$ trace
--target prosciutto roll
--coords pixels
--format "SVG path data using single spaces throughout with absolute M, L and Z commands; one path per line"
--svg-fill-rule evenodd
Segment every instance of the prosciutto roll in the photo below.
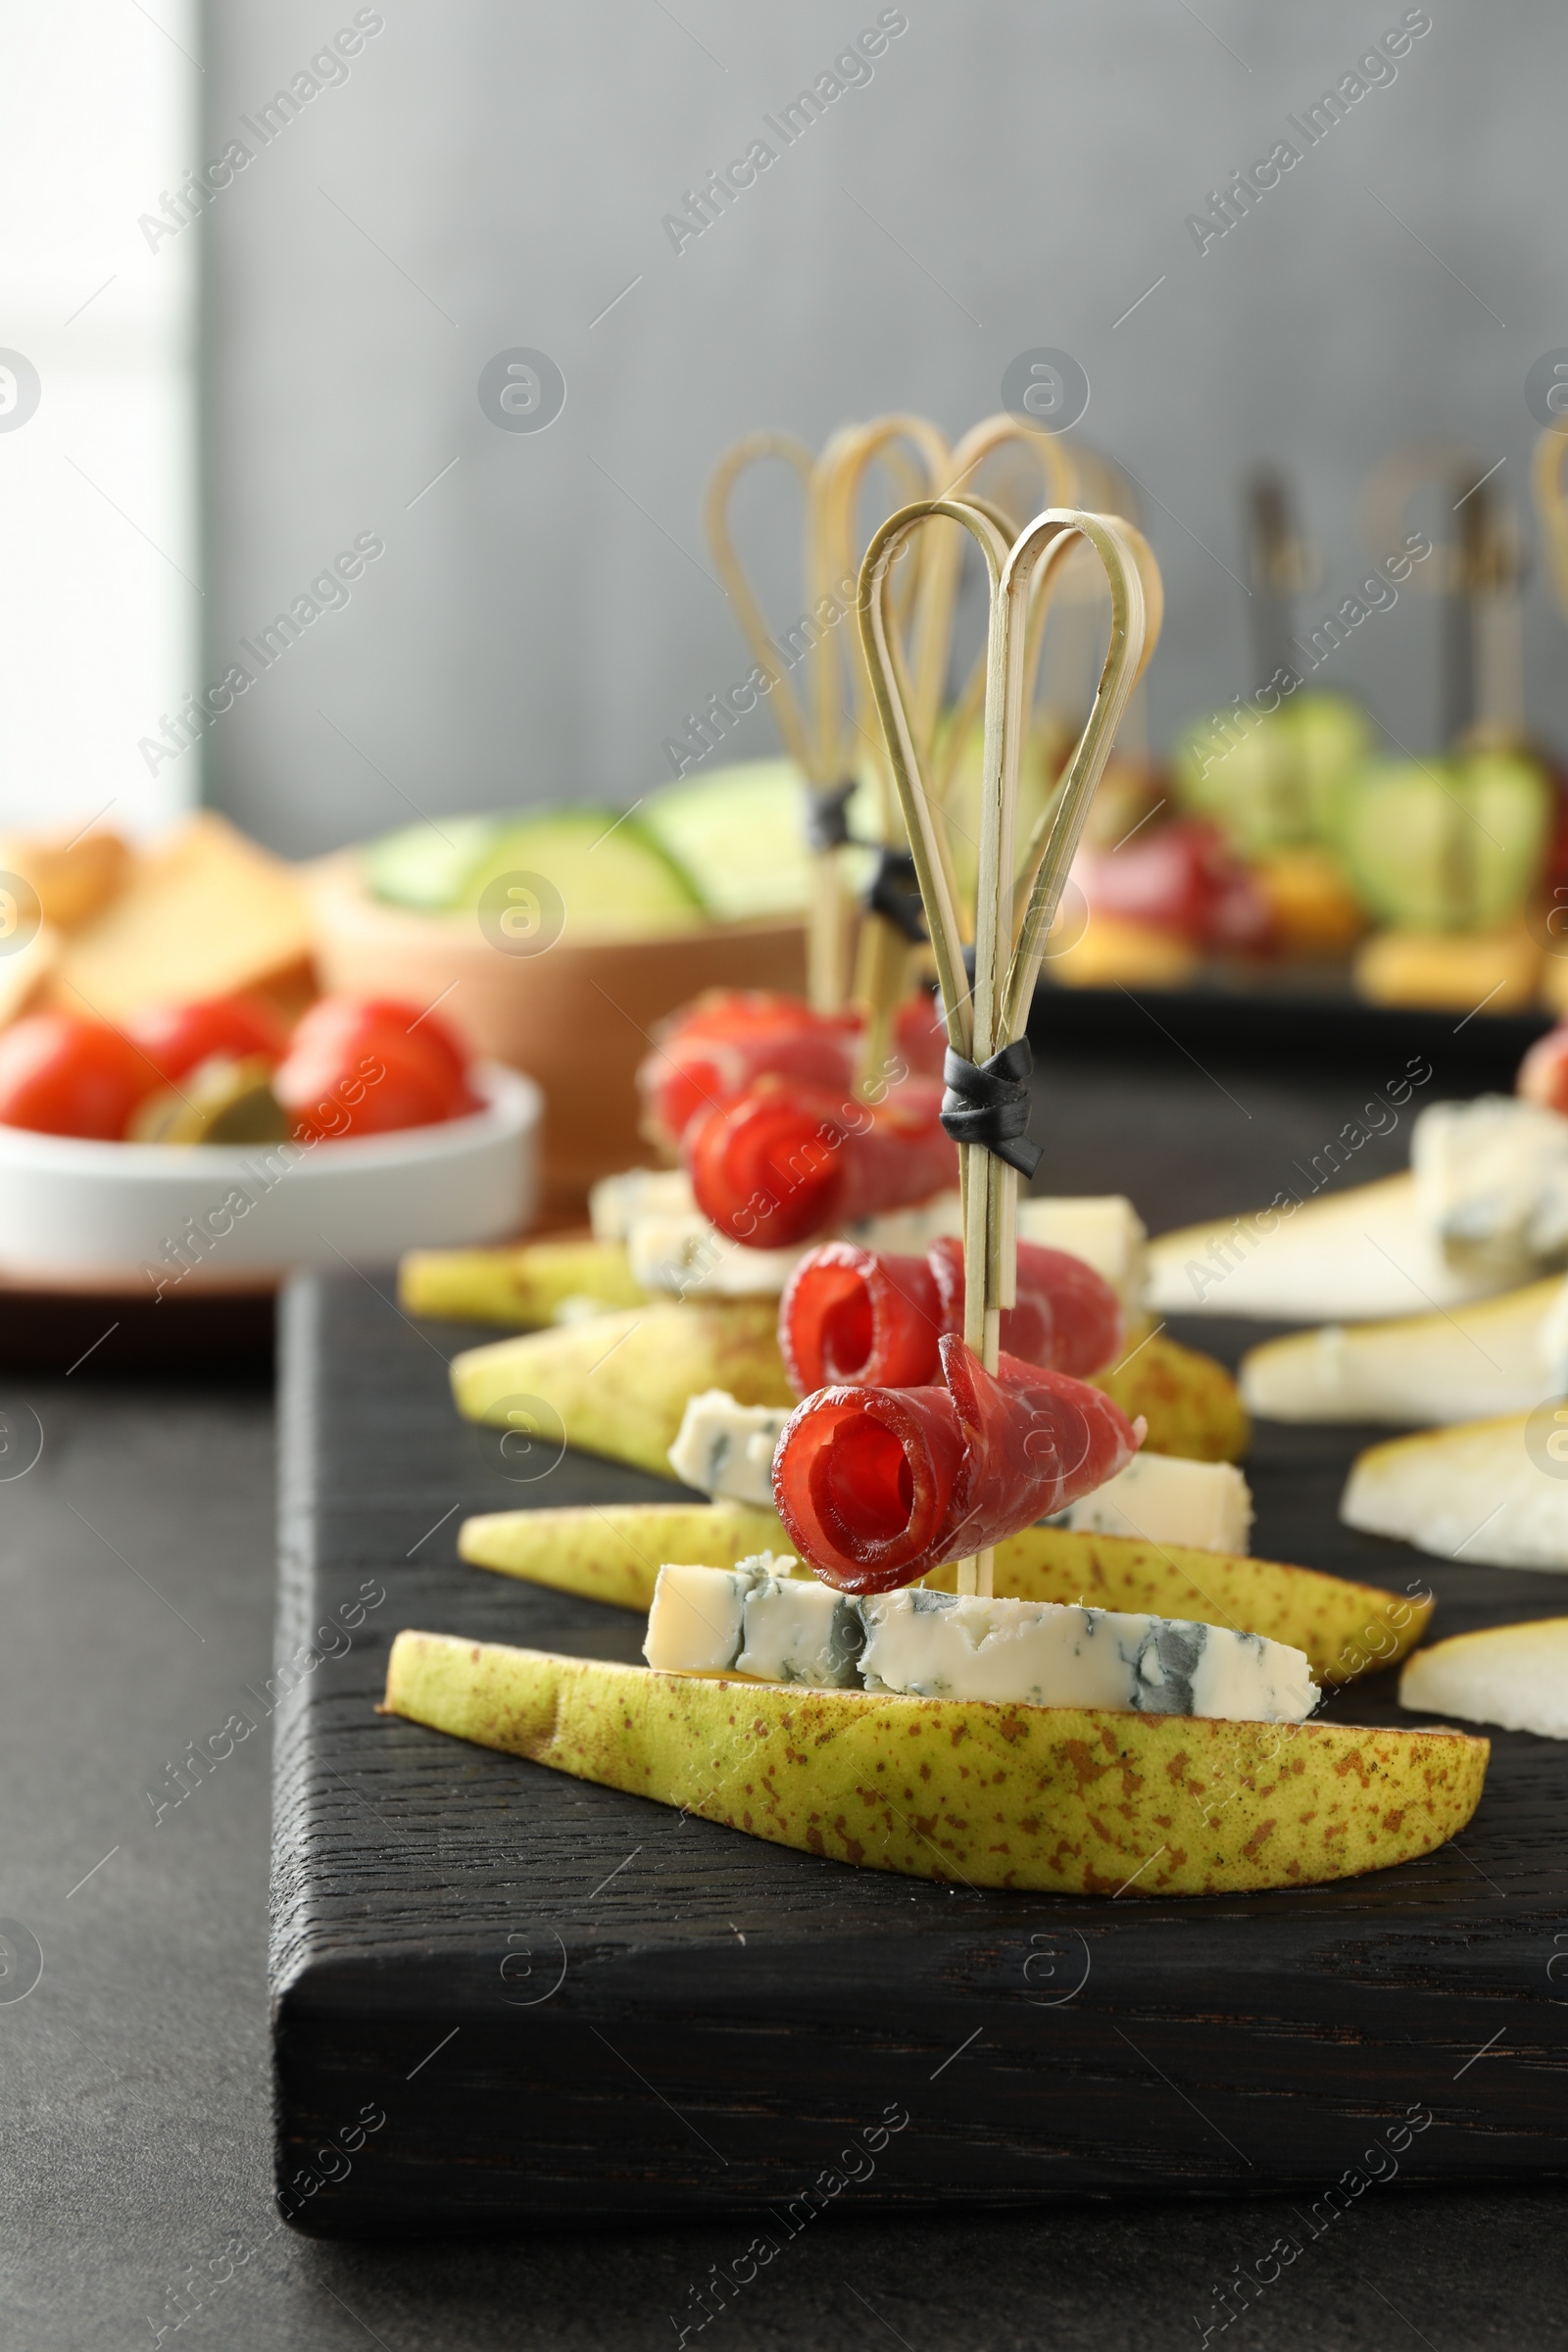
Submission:
M 1060 1373 L 1003 1355 L 993 1377 L 960 1339 L 945 1333 L 939 1344 L 941 1384 L 900 1390 L 841 1385 L 826 1388 L 799 1404 L 782 1431 L 773 1465 L 774 1503 L 801 1556 L 827 1582 L 848 1592 L 877 1592 L 912 1583 L 934 1568 L 987 1547 L 1098 1488 L 1129 1462 L 1144 1436 L 1102 1392 Z
M 926 1257 L 873 1252 L 844 1241 L 827 1243 L 800 1261 L 784 1290 L 779 1318 L 780 1345 L 791 1383 L 802 1396 L 835 1382 L 900 1389 L 927 1385 L 939 1377 L 938 1344 L 944 1333 L 962 1333 L 964 1302 L 962 1249 L 956 1238 L 945 1237 L 933 1244 Z M 1020 1360 L 1081 1377 L 1111 1361 L 1122 1344 L 1124 1324 L 1118 1297 L 1093 1268 L 1066 1252 L 1020 1241 L 1017 1250 L 1017 1304 L 1002 1314 L 1001 1348 Z
M 745 1093 L 693 1118 L 681 1145 L 698 1207 L 718 1230 L 744 1245 L 764 1249 L 790 1247 L 837 1225 L 922 1201 L 957 1184 L 957 1151 L 940 1124 L 941 1085 L 910 1078 L 873 1106 L 848 1094 L 766 1075 L 754 1081 Z

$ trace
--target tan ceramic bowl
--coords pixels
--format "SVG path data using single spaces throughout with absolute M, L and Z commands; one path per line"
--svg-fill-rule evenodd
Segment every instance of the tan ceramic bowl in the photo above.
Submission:
M 564 936 L 541 954 L 507 953 L 490 944 L 475 915 L 433 916 L 386 906 L 364 889 L 357 858 L 351 854 L 317 866 L 312 880 L 316 962 L 322 989 L 436 1004 L 477 1054 L 527 1072 L 545 1092 L 544 1171 L 547 1210 L 559 1215 L 579 1206 L 591 1181 L 650 1156 L 639 1132 L 634 1075 L 656 1022 L 706 988 L 731 986 L 801 990 L 805 980 L 805 927 L 801 919 L 703 926 L 637 940 Z

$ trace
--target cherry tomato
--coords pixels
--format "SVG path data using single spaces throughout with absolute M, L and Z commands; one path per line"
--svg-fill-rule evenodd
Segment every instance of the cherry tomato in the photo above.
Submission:
M 125 1024 L 125 1032 L 166 1084 L 172 1084 L 216 1054 L 236 1060 L 261 1056 L 275 1064 L 288 1050 L 282 1025 L 265 1002 L 238 995 L 180 1005 L 159 1005 L 142 1010 Z
M 133 1109 L 158 1083 L 158 1073 L 141 1051 L 118 1031 L 106 1025 L 65 1013 L 44 1013 L 24 1017 L 0 1034 L 0 1122 L 40 1132 L 107 1140 L 121 1140 Z
M 321 998 L 298 1020 L 290 1040 L 290 1051 L 309 1049 L 370 1025 L 412 1039 L 416 1046 L 431 1050 L 466 1097 L 466 1074 L 470 1056 L 457 1032 L 438 1012 L 389 998 L 362 1000 L 340 994 Z
M 273 1090 L 301 1137 L 324 1138 L 390 1132 L 458 1117 L 480 1106 L 465 1078 L 462 1051 L 444 1024 L 435 1027 L 435 1016 L 390 1001 L 326 998 L 311 1008 L 294 1030 L 287 1057 L 273 1075 Z

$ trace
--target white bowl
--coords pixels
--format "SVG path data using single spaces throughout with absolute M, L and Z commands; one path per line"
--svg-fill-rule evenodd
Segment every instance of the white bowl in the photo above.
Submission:
M 47 1135 L 0 1124 L 0 1273 L 141 1272 L 156 1297 L 186 1279 L 203 1288 L 232 1271 L 384 1262 L 410 1248 L 485 1242 L 515 1234 L 528 1223 L 536 1205 L 542 1095 L 531 1079 L 497 1064 L 479 1063 L 469 1076 L 485 1106 L 468 1116 L 399 1132 L 317 1143 L 220 1147 L 124 1144 Z

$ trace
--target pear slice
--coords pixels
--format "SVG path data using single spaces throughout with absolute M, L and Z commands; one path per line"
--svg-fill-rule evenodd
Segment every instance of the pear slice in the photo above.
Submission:
M 1259 1417 L 1295 1423 L 1367 1422 L 1393 1424 L 1438 1424 L 1528 1409 L 1556 1391 L 1556 1348 L 1547 1346 L 1546 1321 L 1564 1287 L 1558 1276 L 1463 1308 L 1378 1323 L 1335 1325 L 1274 1341 L 1249 1351 L 1241 1366 L 1241 1396 L 1248 1408 Z
M 668 1455 L 692 1394 L 721 1388 L 743 1404 L 791 1408 L 797 1400 L 786 1377 L 776 1342 L 777 1305 L 769 1301 L 656 1302 L 576 1325 L 522 1335 L 461 1353 L 450 1364 L 455 1401 L 466 1418 L 507 1426 L 520 1405 L 545 1407 L 535 1419 L 569 1446 L 620 1460 L 673 1481 Z
M 1435 1604 L 1430 1596 L 1409 1597 L 1287 1564 L 1140 1540 L 1036 1525 L 996 1546 L 993 1592 L 1000 1598 L 1086 1604 L 1112 1612 L 1187 1619 L 1252 1633 L 1302 1650 L 1321 1684 L 1343 1684 L 1397 1663 L 1422 1636 Z M 646 1613 L 651 1607 L 660 1567 L 667 1562 L 729 1568 L 760 1552 L 789 1553 L 792 1541 L 773 1515 L 741 1505 L 628 1504 L 619 1506 L 508 1511 L 469 1518 L 459 1527 L 458 1551 L 463 1560 L 527 1581 Z M 956 1592 L 957 1567 L 950 1564 L 922 1580 L 931 1589 Z
M 1393 1665 L 1419 1641 L 1435 1605 L 1430 1597 L 1413 1598 L 1294 1565 L 1178 1545 L 1036 1525 L 996 1546 L 995 1592 L 1031 1601 L 1081 1601 L 1115 1612 L 1192 1619 L 1262 1636 L 1304 1651 L 1318 1681 L 1333 1687 Z M 956 1568 L 949 1565 L 924 1581 L 940 1589 L 956 1590 Z
M 760 1552 L 790 1553 L 792 1541 L 775 1515 L 741 1504 L 635 1503 L 583 1508 L 565 1507 L 501 1512 L 470 1517 L 459 1526 L 458 1552 L 463 1560 L 526 1581 L 647 1614 L 661 1566 L 673 1560 L 728 1569 Z
M 1158 1237 L 1149 1245 L 1147 1303 L 1157 1313 L 1210 1314 L 1283 1320 L 1409 1316 L 1425 1308 L 1452 1308 L 1494 1294 L 1509 1277 L 1449 1265 L 1439 1240 L 1418 1213 L 1414 1177 L 1405 1174 L 1298 1201 L 1283 1192 L 1272 1206 L 1245 1216 L 1187 1227 Z
M 1132 1422 L 1142 1415 L 1149 1426 L 1144 1444 L 1149 1451 L 1202 1461 L 1233 1461 L 1246 1454 L 1250 1439 L 1250 1422 L 1231 1373 L 1212 1357 L 1182 1346 L 1157 1329 L 1140 1344 L 1136 1334 L 1129 1336 L 1128 1351 L 1118 1364 L 1092 1376 L 1091 1383 L 1109 1396 Z
M 1448 1639 L 1417 1653 L 1406 1665 L 1399 1685 L 1401 1706 L 1536 1734 L 1549 1739 L 1568 1740 L 1568 1618 L 1559 1618 L 1501 1626 Z
M 721 1389 L 742 1404 L 791 1408 L 797 1400 L 785 1374 L 776 1337 L 777 1307 L 771 1299 L 658 1301 L 565 1326 L 534 1332 L 461 1353 L 451 1364 L 455 1399 L 466 1417 L 504 1423 L 518 1398 L 544 1403 L 559 1421 L 566 1444 L 672 1478 L 667 1452 L 677 1437 L 689 1396 Z M 1244 1450 L 1250 1431 L 1233 1380 L 1223 1366 L 1157 1334 L 1096 1381 L 1131 1418 L 1146 1416 L 1150 1450 L 1207 1460 L 1228 1459 Z
M 404 1255 L 399 1270 L 399 1298 L 405 1312 L 424 1316 L 493 1322 L 515 1329 L 551 1325 L 567 1301 L 593 1301 L 605 1312 L 623 1310 L 641 1302 L 648 1295 L 632 1276 L 624 1245 L 569 1236 L 502 1249 L 415 1250 Z
M 1568 1572 L 1568 1409 L 1560 1413 L 1560 1428 L 1544 1432 L 1544 1451 L 1564 1444 L 1562 1468 L 1554 1473 L 1544 1468 L 1526 1445 L 1530 1416 L 1518 1415 L 1476 1421 L 1385 1443 L 1363 1452 L 1354 1463 L 1341 1502 L 1341 1517 L 1348 1525 L 1376 1534 L 1398 1538 L 1435 1556 L 1478 1564 Z
M 1321 1724 L 1268 1725 L 1089 1709 L 1030 1707 L 697 1678 L 405 1630 L 392 1646 L 383 1711 L 820 1856 L 950 1884 L 1106 1895 L 1204 1894 L 1317 1884 L 1394 1865 L 1434 1850 L 1467 1824 L 1481 1796 L 1490 1743 L 1468 1736 Z

